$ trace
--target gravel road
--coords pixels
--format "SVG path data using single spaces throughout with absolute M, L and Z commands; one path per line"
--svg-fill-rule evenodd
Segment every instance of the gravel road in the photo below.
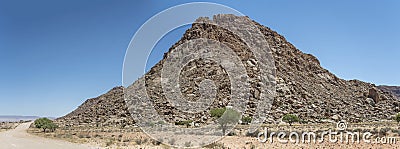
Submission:
M 4 132 L 0 132 L 0 149 L 93 149 L 96 147 L 91 147 L 87 145 L 80 144 L 76 144 L 64 141 L 44 138 L 32 135 L 27 133 L 26 131 L 29 127 L 32 122 L 28 123 L 23 123 L 16 127 L 15 129 L 6 131 Z

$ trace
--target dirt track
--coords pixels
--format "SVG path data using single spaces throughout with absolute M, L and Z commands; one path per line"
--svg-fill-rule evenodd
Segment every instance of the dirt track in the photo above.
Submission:
M 18 126 L 15 129 L 3 132 L 0 133 L 0 149 L 85 149 L 94 148 L 96 147 L 91 147 L 87 145 L 78 144 L 74 144 L 69 142 L 44 138 L 28 134 L 26 131 L 29 127 L 31 123 L 23 123 Z

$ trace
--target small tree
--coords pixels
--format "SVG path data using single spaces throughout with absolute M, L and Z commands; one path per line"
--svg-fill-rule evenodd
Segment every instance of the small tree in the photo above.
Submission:
M 283 116 L 282 120 L 287 123 L 289 123 L 290 126 L 292 126 L 292 123 L 297 122 L 299 122 L 299 118 L 295 115 L 291 114 L 287 114 Z
M 395 116 L 395 120 L 399 123 L 400 123 L 400 113 L 397 113 Z
M 52 122 L 47 124 L 43 127 L 47 129 L 48 129 L 52 132 L 54 132 L 56 129 L 57 128 L 59 127 L 54 123 Z
M 217 109 L 212 109 L 210 112 L 211 116 L 214 117 L 218 118 L 218 120 L 217 121 L 220 126 L 220 127 L 222 130 L 223 135 L 225 135 L 227 129 L 229 124 L 233 124 L 238 122 L 240 118 L 241 114 L 235 110 L 230 108 L 219 108 Z
M 47 128 L 48 129 L 53 132 L 53 130 L 54 132 L 57 127 L 58 129 L 58 126 L 49 119 L 47 118 L 38 118 L 40 119 L 36 119 L 34 122 L 35 127 L 38 128 L 43 129 L 43 132 L 46 132 Z

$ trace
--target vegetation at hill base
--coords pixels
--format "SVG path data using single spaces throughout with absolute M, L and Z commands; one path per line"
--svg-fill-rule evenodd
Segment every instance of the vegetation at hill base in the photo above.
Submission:
M 47 130 L 51 130 L 49 131 L 54 132 L 58 126 L 57 124 L 53 123 L 53 121 L 47 118 L 38 118 L 40 119 L 36 119 L 34 122 L 34 125 L 36 128 L 43 129 L 44 134 L 46 131 Z

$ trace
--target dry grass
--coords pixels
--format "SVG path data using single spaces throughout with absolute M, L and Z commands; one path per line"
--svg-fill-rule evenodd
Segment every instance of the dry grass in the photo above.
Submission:
M 0 122 L 0 132 L 5 131 L 12 129 L 13 129 L 18 126 L 21 122 Z
M 44 137 L 59 139 L 65 140 L 70 142 L 77 143 L 92 144 L 97 146 L 108 147 L 116 146 L 121 147 L 126 147 L 134 145 L 138 145 L 134 140 L 142 139 L 143 144 L 149 143 L 143 141 L 148 137 L 142 133 L 137 129 L 128 129 L 130 130 L 124 129 L 125 130 L 114 128 L 94 128 L 77 127 L 73 128 L 60 128 L 53 132 L 49 132 L 43 133 L 41 129 L 31 128 L 27 131 L 32 134 Z

